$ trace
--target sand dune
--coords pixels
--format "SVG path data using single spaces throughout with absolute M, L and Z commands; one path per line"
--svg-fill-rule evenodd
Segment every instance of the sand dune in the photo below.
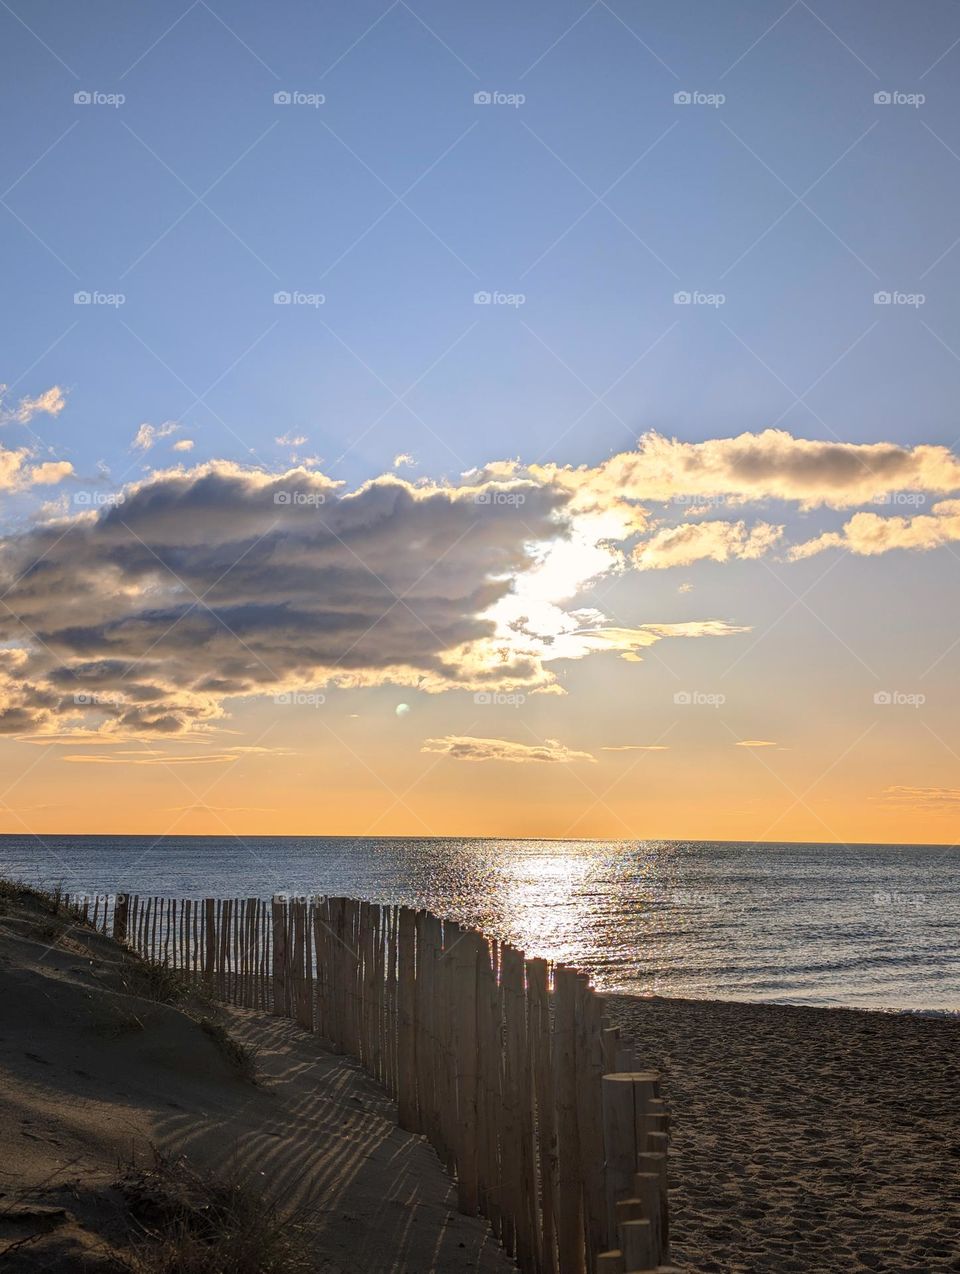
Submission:
M 259 1084 L 243 1078 L 216 1042 L 187 1012 L 130 993 L 129 961 L 111 941 L 0 897 L 0 1197 L 0 1264 L 5 1270 L 114 1271 L 131 1268 L 122 1199 L 111 1186 L 129 1161 L 151 1162 L 151 1146 L 185 1155 L 196 1168 L 252 1177 L 299 1215 L 320 1274 L 419 1274 L 470 1271 L 501 1274 L 515 1268 L 496 1246 L 484 1222 L 459 1215 L 450 1182 L 428 1144 L 397 1129 L 392 1104 L 354 1064 L 324 1053 L 292 1023 L 237 1011 L 222 1017 L 231 1031 L 257 1039 Z

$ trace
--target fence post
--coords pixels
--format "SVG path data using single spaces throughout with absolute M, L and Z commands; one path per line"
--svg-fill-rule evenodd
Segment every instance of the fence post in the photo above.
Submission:
M 129 903 L 129 894 L 119 894 L 116 898 L 113 916 L 113 939 L 120 943 L 125 943 L 127 936 L 127 930 Z
M 555 1226 L 556 1174 L 556 1119 L 551 1061 L 548 966 L 544 959 L 529 959 L 526 964 L 529 1004 L 528 1028 L 533 1072 L 533 1086 L 535 1095 L 539 1182 L 539 1201 L 538 1268 L 545 1274 L 556 1274 Z
M 580 1177 L 581 1156 L 577 1112 L 577 1081 L 575 1043 L 576 999 L 576 971 L 559 965 L 555 972 L 554 1063 L 558 1135 L 559 1172 L 558 1177 L 558 1258 L 559 1274 L 584 1274 L 585 1251 L 583 1217 L 583 1196 Z
M 399 914 L 398 937 L 398 1110 L 400 1127 L 411 1132 L 420 1132 L 417 1104 L 415 1016 L 415 914 L 410 908 L 402 907 Z
M 457 1016 L 456 1048 L 458 1091 L 457 1173 L 459 1210 L 469 1215 L 476 1215 L 478 1203 L 477 1091 L 478 1081 L 478 1043 L 477 988 L 479 935 L 472 931 L 464 933 L 457 948 L 452 980 L 455 997 L 451 1010 L 455 1007 Z
M 613 1243 L 617 1234 L 626 1270 L 644 1270 L 658 1265 L 665 1254 L 663 1239 L 663 1201 L 659 1173 L 641 1173 L 643 1180 L 638 1182 L 638 1166 L 645 1155 L 649 1137 L 646 1126 L 647 1111 L 659 1088 L 658 1072 L 624 1072 L 605 1075 L 602 1080 L 602 1100 L 608 1242 Z

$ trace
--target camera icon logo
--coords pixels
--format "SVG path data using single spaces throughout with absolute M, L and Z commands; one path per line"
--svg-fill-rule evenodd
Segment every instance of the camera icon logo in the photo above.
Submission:
M 90 293 L 86 291 L 79 291 L 74 293 L 73 300 L 75 305 L 90 305 L 92 298 Z
M 692 296 L 690 292 L 686 291 L 679 291 L 674 293 L 673 298 L 674 304 L 681 305 L 689 305 L 692 300 Z
M 877 705 L 890 705 L 892 702 L 892 694 L 888 691 L 877 691 L 873 697 L 873 702 Z
M 286 105 L 291 104 L 292 96 L 289 91 L 278 91 L 273 94 L 273 103 L 279 105 Z
M 891 104 L 892 96 L 889 91 L 879 91 L 873 94 L 873 102 L 878 105 L 882 105 Z
M 292 298 L 292 294 L 287 291 L 276 291 L 273 296 L 273 302 L 277 305 L 287 305 L 291 304 Z
M 73 498 L 74 503 L 78 505 L 89 505 L 91 502 L 91 496 L 90 492 L 81 490 L 74 493 Z
M 692 100 L 692 94 L 688 91 L 678 91 L 674 93 L 673 98 L 674 104 L 681 105 L 691 104 Z
M 90 92 L 86 91 L 76 91 L 73 96 L 73 104 L 82 105 L 90 104 L 92 101 L 92 96 Z
M 287 491 L 279 491 L 274 493 L 274 505 L 290 505 L 292 502 L 291 493 Z
M 874 293 L 873 298 L 874 304 L 879 305 L 888 305 L 892 303 L 892 294 L 887 291 L 879 291 Z
M 478 705 L 488 705 L 492 703 L 492 696 L 490 692 L 476 692 L 474 695 L 474 703 Z
M 673 696 L 673 701 L 675 705 L 690 705 L 692 701 L 691 693 L 687 691 L 678 691 Z
M 479 305 L 487 305 L 491 304 L 492 298 L 492 293 L 485 291 L 479 291 L 474 293 L 473 300 L 474 304 Z
M 488 91 L 479 91 L 473 94 L 473 101 L 475 105 L 487 105 L 492 103 L 492 94 Z

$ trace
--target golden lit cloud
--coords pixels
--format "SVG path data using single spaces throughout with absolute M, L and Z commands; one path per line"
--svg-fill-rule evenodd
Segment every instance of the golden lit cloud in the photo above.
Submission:
M 179 424 L 174 421 L 168 421 L 159 426 L 154 426 L 148 423 L 144 423 L 140 425 L 131 445 L 133 449 L 146 452 L 152 448 L 157 442 L 170 436 L 180 428 Z
M 64 762 L 80 764 L 145 766 L 146 765 L 173 766 L 188 764 L 221 763 L 234 761 L 239 759 L 236 755 L 227 753 L 214 753 L 185 756 L 168 755 L 162 756 L 144 755 L 138 757 L 105 753 L 107 754 L 69 754 L 61 758 Z
M 789 554 L 793 560 L 804 559 L 831 548 L 842 548 L 859 556 L 875 556 L 896 549 L 926 551 L 960 540 L 960 500 L 946 500 L 933 505 L 929 514 L 884 517 L 872 512 L 858 512 L 846 522 L 840 532 L 829 532 L 794 547 Z
M 687 566 L 702 560 L 724 562 L 733 559 L 756 559 L 768 552 L 781 538 L 784 528 L 761 522 L 749 527 L 742 521 L 732 522 L 718 520 L 686 524 L 662 529 L 634 549 L 634 563 L 641 569 L 662 569 L 677 566 Z
M 33 485 L 55 485 L 74 472 L 73 465 L 66 461 L 57 461 L 53 462 L 44 462 L 31 468 L 28 472 L 29 480 Z
M 960 788 L 927 787 L 915 786 L 891 786 L 884 790 L 883 798 L 890 802 L 931 810 L 951 810 L 960 805 Z
M 595 467 L 534 466 L 530 472 L 596 500 L 602 507 L 619 500 L 662 502 L 695 496 L 723 497 L 729 504 L 773 500 L 796 502 L 806 509 L 823 505 L 843 509 L 872 502 L 890 492 L 948 493 L 960 489 L 960 463 L 947 447 L 926 445 L 904 447 L 889 443 L 858 444 L 796 438 L 780 428 L 689 444 L 650 431 L 642 436 L 635 451 L 619 453 Z
M 450 735 L 439 738 L 426 739 L 421 748 L 422 752 L 444 754 L 461 761 L 500 761 L 512 763 L 544 763 L 597 762 L 592 754 L 571 749 L 555 740 L 549 740 L 533 745 L 498 739 Z
M 29 424 L 37 414 L 45 414 L 55 417 L 61 413 L 66 404 L 65 394 L 60 386 L 54 386 L 34 397 L 23 396 L 16 405 L 8 407 L 4 404 L 5 386 L 0 386 L 0 425 L 11 424 Z

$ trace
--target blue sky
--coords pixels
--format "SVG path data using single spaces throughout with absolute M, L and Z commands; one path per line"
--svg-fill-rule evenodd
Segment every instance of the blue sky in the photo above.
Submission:
M 932 839 L 948 839 L 960 804 L 955 733 L 960 519 L 956 406 L 960 367 L 960 133 L 957 108 L 960 10 L 954 3 L 634 3 L 446 4 L 54 3 L 0 2 L 0 97 L 5 119 L 0 207 L 2 305 L 0 722 L 22 802 L 9 816 L 65 830 L 161 830 L 171 805 L 168 757 L 227 765 L 221 808 L 236 807 L 270 775 L 290 830 L 370 831 L 356 812 L 370 806 L 377 830 L 626 835 L 631 833 L 907 837 L 921 808 Z M 296 489 L 328 512 L 308 526 L 294 506 L 264 522 L 276 475 L 293 469 Z M 673 694 L 686 687 L 725 695 L 723 713 L 678 713 Z M 94 682 L 125 706 L 92 721 L 71 690 Z M 618 746 L 645 748 L 671 734 L 646 785 Z M 295 685 L 329 693 L 326 714 L 276 705 Z M 501 670 L 500 691 L 529 696 L 477 715 L 474 695 Z M 874 713 L 883 686 L 923 700 L 924 712 Z M 337 792 L 336 826 L 315 826 L 316 795 Z M 120 747 L 109 765 L 56 749 Z M 110 503 L 134 480 L 148 483 L 120 512 Z M 115 774 L 125 774 L 125 814 L 115 813 Z M 224 831 L 210 810 L 191 829 Z M 30 734 L 54 750 L 36 762 Z M 137 705 L 123 697 L 138 667 Z
M 953 93 L 960 20 L 954 5 L 854 4 L 822 14 L 806 5 L 730 4 L 467 6 L 236 4 L 223 14 L 207 6 L 33 4 L 21 19 L 2 12 L 4 60 L 4 172 L 10 183 L 3 240 L 6 380 L 48 372 L 70 389 L 71 428 L 50 427 L 49 443 L 83 472 L 102 459 L 118 474 L 139 423 L 181 419 L 202 455 L 277 458 L 276 435 L 307 435 L 311 450 L 350 482 L 380 471 L 402 450 L 435 475 L 502 455 L 579 462 L 598 459 L 651 426 L 690 440 L 780 422 L 805 436 L 953 442 L 960 337 L 955 216 L 960 179 Z M 877 310 L 874 291 L 925 292 L 924 307 Z M 75 290 L 124 293 L 122 309 L 74 306 Z M 324 293 L 322 308 L 274 306 L 276 290 Z M 723 307 L 675 307 L 677 290 L 724 293 Z M 523 307 L 473 305 L 479 290 L 524 293 Z M 322 107 L 274 105 L 277 90 L 326 95 Z M 922 107 L 874 105 L 874 92 L 924 93 Z M 73 104 L 76 90 L 126 95 L 122 106 Z M 674 105 L 675 91 L 726 95 L 722 106 Z M 523 105 L 474 105 L 475 91 L 525 95 Z

